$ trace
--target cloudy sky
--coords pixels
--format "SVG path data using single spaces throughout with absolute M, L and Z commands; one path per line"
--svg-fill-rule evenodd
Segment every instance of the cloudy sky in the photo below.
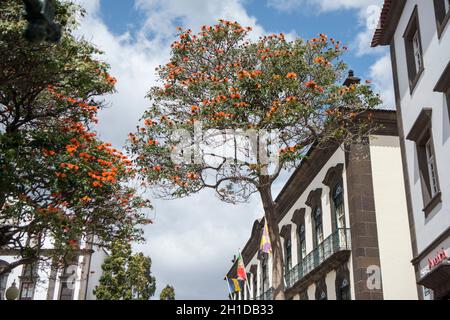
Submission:
M 150 103 L 144 98 L 149 88 L 155 84 L 155 67 L 168 61 L 170 45 L 174 38 L 177 26 L 198 30 L 202 24 L 215 24 L 219 18 L 235 21 L 254 28 L 253 36 L 257 37 L 263 34 L 284 32 L 291 37 L 313 38 L 319 33 L 325 33 L 346 43 L 351 49 L 344 59 L 360 78 L 372 80 L 376 90 L 381 93 L 387 107 L 393 107 L 392 81 L 388 53 L 384 48 L 371 49 L 369 45 L 382 2 L 381 0 L 75 0 L 85 7 L 88 14 L 82 21 L 77 34 L 93 42 L 105 52 L 103 59 L 110 63 L 113 75 L 118 78 L 117 93 L 104 98 L 109 102 L 109 108 L 101 113 L 98 131 L 101 138 L 119 147 L 123 145 L 129 132 L 134 131 L 143 112 Z M 153 272 L 157 279 L 157 294 L 167 284 L 174 285 L 178 299 L 224 299 L 227 295 L 227 289 L 223 277 L 231 265 L 231 259 L 238 249 L 243 247 L 250 234 L 254 219 L 262 216 L 262 208 L 257 197 L 253 198 L 249 204 L 233 206 L 219 202 L 211 192 L 206 191 L 186 199 L 171 201 L 152 200 L 156 210 L 149 215 L 156 223 L 146 228 L 146 243 L 135 248 L 149 255 L 153 261 Z M 275 192 L 281 188 L 286 175 L 278 180 Z

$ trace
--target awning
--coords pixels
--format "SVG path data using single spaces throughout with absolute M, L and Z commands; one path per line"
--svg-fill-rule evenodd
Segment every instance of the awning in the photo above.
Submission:
M 430 289 L 434 290 L 438 290 L 442 288 L 442 285 L 446 283 L 450 283 L 450 260 L 445 260 L 435 267 L 418 281 L 418 284 Z

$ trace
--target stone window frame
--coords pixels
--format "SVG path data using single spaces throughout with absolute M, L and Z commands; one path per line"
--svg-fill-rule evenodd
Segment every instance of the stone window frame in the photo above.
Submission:
M 449 7 L 450 5 L 450 0 L 434 0 L 434 8 L 436 20 L 438 39 L 441 39 L 443 33 L 450 19 L 450 10 L 446 11 L 445 13 L 446 7 L 446 2 Z
M 439 180 L 439 172 L 437 164 L 432 131 L 432 108 L 423 108 L 411 130 L 407 137 L 408 140 L 415 142 L 416 146 L 416 154 L 419 164 L 420 178 L 424 207 L 423 211 L 426 218 L 438 204 L 442 202 L 441 195 L 441 190 Z M 425 145 L 430 140 L 432 150 L 434 157 L 434 165 L 436 172 L 436 181 L 438 192 L 432 197 L 431 188 L 430 175 L 428 167 Z
M 330 168 L 327 173 L 322 183 L 329 188 L 330 192 L 329 192 L 331 212 L 331 217 L 332 233 L 336 232 L 337 226 L 337 221 L 336 210 L 334 200 L 334 191 L 339 183 L 342 189 L 342 193 L 344 209 L 344 216 L 345 214 L 346 203 L 345 198 L 345 191 L 343 181 L 343 174 L 344 164 L 340 163 L 335 166 Z M 345 229 L 347 225 L 347 220 L 345 216 L 344 224 Z
M 38 265 L 37 263 L 32 263 L 30 264 L 24 264 L 22 270 L 21 275 L 19 278 L 20 281 L 19 286 L 19 300 L 33 300 L 36 288 L 36 284 L 38 277 L 37 271 Z M 28 294 L 24 297 L 25 289 Z M 29 293 L 31 290 L 31 296 Z
M 440 77 L 435 86 L 434 91 L 435 92 L 441 93 L 445 95 L 448 113 L 449 120 L 450 122 L 450 60 L 442 73 Z
M 291 270 L 293 266 L 292 263 L 292 245 L 291 232 L 292 226 L 291 224 L 287 224 L 282 227 L 280 232 L 280 236 L 284 239 L 283 247 L 284 257 L 284 263 L 285 273 L 286 273 Z M 289 255 L 290 261 L 286 260 Z M 289 249 L 287 246 L 288 242 L 289 244 Z
M 325 282 L 325 277 L 322 277 L 321 279 L 316 282 L 315 299 L 316 300 L 328 300 L 328 295 L 326 281 Z
M 421 37 L 419 17 L 417 4 L 414 9 L 403 36 L 404 40 L 405 48 L 405 55 L 407 63 L 408 75 L 410 90 L 410 94 L 412 94 L 424 70 L 424 62 L 422 41 Z M 413 39 L 417 33 L 419 44 L 420 55 L 421 65 L 417 71 L 415 57 Z
M 315 213 L 317 209 L 320 209 L 321 213 L 321 217 L 322 231 L 323 233 L 323 211 L 321 198 L 322 194 L 322 188 L 318 188 L 310 192 L 306 201 L 305 202 L 306 205 L 311 208 L 311 217 L 312 227 L 313 247 L 314 249 L 318 247 L 320 244 L 317 240 L 316 229 L 316 224 Z M 325 238 L 324 236 L 323 234 L 323 238 Z
M 338 300 L 351 300 L 350 276 L 350 273 L 348 268 L 347 263 L 345 263 L 341 265 L 335 270 L 336 272 L 335 286 L 336 298 Z M 347 287 L 349 299 L 342 299 L 342 293 L 341 289 L 343 288 L 343 284 L 345 280 L 347 283 L 346 287 Z
M 295 211 L 291 220 L 297 227 L 296 233 L 297 241 L 297 264 L 300 264 L 306 256 L 308 252 L 305 252 L 305 257 L 303 257 L 302 252 L 300 235 L 300 231 L 303 226 L 304 231 L 304 235 L 305 249 L 306 247 L 306 232 L 305 217 L 306 209 L 302 208 Z

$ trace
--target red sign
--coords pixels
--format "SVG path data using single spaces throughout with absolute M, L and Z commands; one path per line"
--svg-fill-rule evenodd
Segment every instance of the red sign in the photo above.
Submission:
M 436 253 L 438 254 L 433 258 L 429 258 L 428 261 L 428 265 L 430 270 L 438 265 L 447 259 L 448 259 L 448 255 L 446 251 L 443 249 L 442 249 Z

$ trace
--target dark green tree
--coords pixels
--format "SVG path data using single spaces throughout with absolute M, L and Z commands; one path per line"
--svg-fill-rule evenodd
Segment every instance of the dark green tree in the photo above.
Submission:
M 160 296 L 160 300 L 175 300 L 175 291 L 173 286 L 169 285 L 168 285 L 161 291 Z
M 112 247 L 111 253 L 102 266 L 103 273 L 100 279 L 100 284 L 95 288 L 94 293 L 98 300 L 148 300 L 154 295 L 156 287 L 155 283 L 155 279 L 151 274 L 151 258 L 145 256 L 141 253 L 133 254 L 129 243 L 115 242 Z
M 101 247 L 108 247 L 116 238 L 126 242 L 142 239 L 142 233 L 138 225 L 146 221 L 140 209 L 148 205 L 129 186 L 128 182 L 133 179 L 134 171 L 131 162 L 119 151 L 97 138 L 91 129 L 97 121 L 95 114 L 105 106 L 101 95 L 113 93 L 116 79 L 109 75 L 109 66 L 97 58 L 102 54 L 91 43 L 73 36 L 73 31 L 77 26 L 77 17 L 84 12 L 69 1 L 55 1 L 55 20 L 63 29 L 63 36 L 58 44 L 46 42 L 30 43 L 23 36 L 27 23 L 24 17 L 24 7 L 22 1 L 12 0 L 1 0 L 0 6 L 0 249 L 9 251 L 19 258 L 0 274 L 8 272 L 15 267 L 41 259 L 63 260 L 69 251 L 78 251 L 86 241 L 93 241 Z M 54 243 L 53 257 L 41 254 L 43 243 L 50 240 Z

